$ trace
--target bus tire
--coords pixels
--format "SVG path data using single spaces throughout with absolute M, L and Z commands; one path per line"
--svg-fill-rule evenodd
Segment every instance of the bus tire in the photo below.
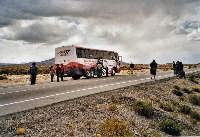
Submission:
M 90 78 L 93 78 L 94 76 L 94 69 L 92 67 L 90 70 Z
M 115 74 L 115 70 L 113 69 L 111 73 L 111 76 L 114 76 Z
M 88 80 L 90 77 L 90 70 L 86 69 L 84 70 L 85 76 Z
M 72 78 L 74 80 L 80 79 L 80 76 L 78 75 L 73 75 Z

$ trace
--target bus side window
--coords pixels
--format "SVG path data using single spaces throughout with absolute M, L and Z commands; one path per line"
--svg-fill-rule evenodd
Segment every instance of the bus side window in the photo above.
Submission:
M 104 56 L 102 56 L 106 59 L 110 59 L 109 56 L 109 52 L 108 51 L 104 51 Z
M 77 58 L 80 58 L 81 56 L 80 49 L 77 48 L 76 51 Z

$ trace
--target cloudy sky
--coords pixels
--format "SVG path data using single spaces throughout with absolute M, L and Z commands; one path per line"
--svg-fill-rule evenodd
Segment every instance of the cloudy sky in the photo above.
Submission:
M 16 63 L 47 60 L 54 57 L 55 48 L 65 45 L 79 45 L 85 47 L 112 50 L 116 51 L 123 56 L 123 61 L 136 63 L 149 63 L 154 59 L 161 64 L 179 60 L 185 63 L 200 63 L 200 0 L 0 0 L 0 63 Z

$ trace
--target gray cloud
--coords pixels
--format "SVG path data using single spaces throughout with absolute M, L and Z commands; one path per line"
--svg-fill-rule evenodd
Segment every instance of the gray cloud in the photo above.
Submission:
M 193 45 L 193 47 L 197 48 L 196 43 L 200 38 L 199 34 L 200 22 L 199 8 L 200 0 L 115 0 L 100 0 L 96 1 L 88 0 L 84 1 L 78 0 L 61 0 L 57 1 L 53 0 L 2 0 L 0 3 L 0 40 L 4 41 L 3 45 L 7 46 L 9 47 L 10 43 L 21 42 L 21 45 L 26 46 L 40 45 L 54 47 L 62 45 L 79 44 L 99 48 L 108 48 L 123 51 L 124 56 L 129 60 L 133 58 L 136 60 L 145 61 L 150 58 L 155 58 L 164 55 L 166 60 L 170 53 L 179 50 L 181 51 L 188 50 L 188 45 Z M 140 57 L 145 54 L 145 59 Z M 194 54 L 198 50 L 193 50 Z M 9 44 L 5 44 L 7 40 Z M 150 53 L 155 53 L 155 56 Z M 179 45 L 183 45 L 180 48 Z M 169 53 L 163 52 L 168 51 Z

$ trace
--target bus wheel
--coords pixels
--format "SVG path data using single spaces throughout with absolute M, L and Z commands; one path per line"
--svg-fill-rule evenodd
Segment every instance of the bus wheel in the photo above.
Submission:
M 85 72 L 85 76 L 88 80 L 90 77 L 90 70 L 86 69 L 84 70 Z
M 90 71 L 90 77 L 93 78 L 94 76 L 94 69 L 91 68 Z
M 115 70 L 113 69 L 111 73 L 111 76 L 114 76 L 115 74 Z
M 80 76 L 79 75 L 75 75 L 71 77 L 73 78 L 71 79 L 75 80 L 80 79 Z

